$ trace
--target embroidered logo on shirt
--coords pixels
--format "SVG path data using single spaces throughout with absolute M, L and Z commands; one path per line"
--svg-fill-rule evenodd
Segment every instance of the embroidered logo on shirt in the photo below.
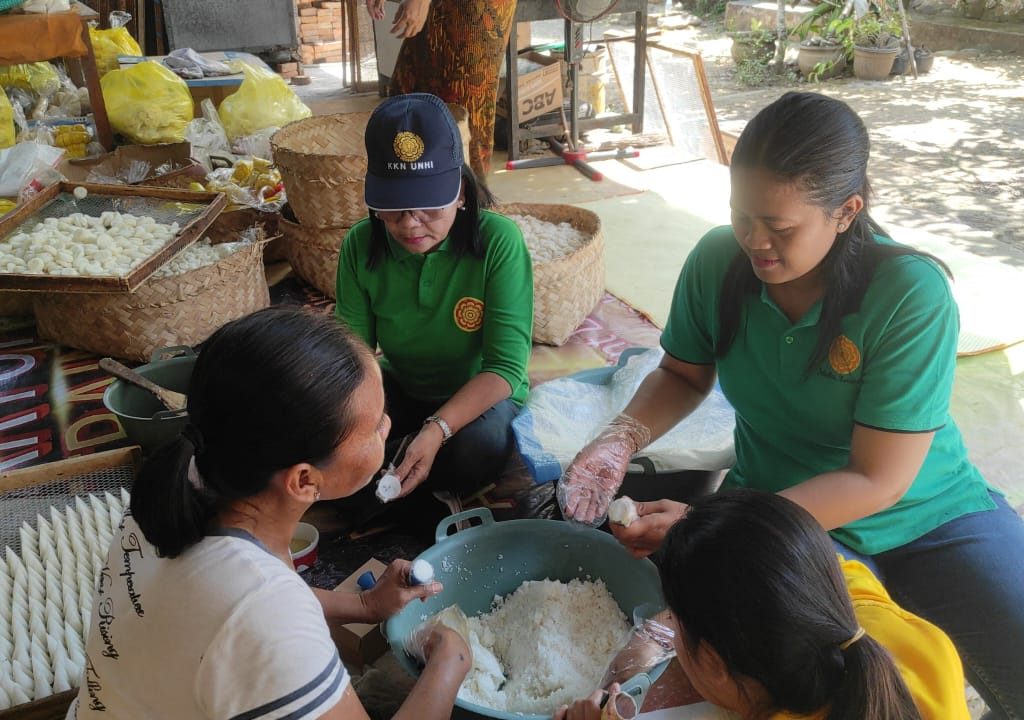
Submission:
M 405 131 L 397 133 L 393 143 L 393 147 L 395 154 L 401 161 L 408 162 L 413 162 L 419 159 L 423 154 L 425 150 L 425 145 L 423 139 L 413 132 Z
M 482 326 L 484 311 L 484 303 L 476 298 L 466 297 L 458 301 L 455 306 L 453 314 L 456 325 L 462 330 L 468 332 L 472 332 L 477 330 Z
M 830 348 L 828 359 L 831 367 L 837 374 L 846 375 L 853 372 L 861 365 L 861 355 L 859 349 L 851 340 L 844 335 L 840 335 L 833 342 Z

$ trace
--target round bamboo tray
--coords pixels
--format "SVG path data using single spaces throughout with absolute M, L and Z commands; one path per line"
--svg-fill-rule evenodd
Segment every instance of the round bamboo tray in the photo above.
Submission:
M 264 274 L 262 258 L 265 242 L 261 240 L 211 265 L 195 269 L 179 275 L 148 280 L 132 293 L 33 293 L 37 327 L 41 336 L 78 349 L 129 360 L 148 361 L 155 349 L 172 346 L 199 344 L 222 325 L 269 305 L 269 291 Z M 208 235 L 214 243 L 238 240 L 237 233 L 228 232 L 218 233 L 212 227 Z
M 364 183 L 367 166 L 364 142 L 364 133 L 370 112 L 317 116 L 291 123 L 274 134 L 271 143 L 275 162 L 281 173 L 290 204 L 299 222 L 309 228 L 349 227 L 365 216 Z
M 528 215 L 554 224 L 567 222 L 585 235 L 586 239 L 574 252 L 550 261 L 533 261 L 534 307 L 533 341 L 558 346 L 564 344 L 603 297 L 605 280 L 603 255 L 604 243 L 600 219 L 594 212 L 569 205 L 554 204 L 514 203 L 500 206 L 495 210 L 508 215 Z
M 285 242 L 288 259 L 295 273 L 305 282 L 332 299 L 336 299 L 336 279 L 340 251 L 343 240 L 349 229 L 348 227 L 320 228 L 306 226 L 295 221 L 287 204 L 281 214 L 278 225 Z

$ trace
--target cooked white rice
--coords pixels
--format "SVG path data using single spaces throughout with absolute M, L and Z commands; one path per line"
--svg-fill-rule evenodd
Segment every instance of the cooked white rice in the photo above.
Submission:
M 520 228 L 534 263 L 546 262 L 569 255 L 578 249 L 586 241 L 587 236 L 567 222 L 557 223 L 548 222 L 529 215 L 508 215 Z
M 590 694 L 596 689 L 611 659 L 621 647 L 629 631 L 627 620 L 602 581 L 573 580 L 568 583 L 545 580 L 524 582 L 513 594 L 496 599 L 491 613 L 469 619 L 474 665 L 458 693 L 461 699 L 494 709 L 511 712 L 550 714 L 563 705 Z

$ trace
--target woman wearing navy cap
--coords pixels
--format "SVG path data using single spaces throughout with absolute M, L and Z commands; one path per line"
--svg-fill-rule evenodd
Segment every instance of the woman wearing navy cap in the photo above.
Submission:
M 431 92 L 445 100 L 467 108 L 470 133 L 470 157 L 465 160 L 484 182 L 492 154 L 499 71 L 507 45 L 516 7 L 516 0 L 401 0 L 391 30 L 392 34 L 404 39 L 391 79 L 390 93 Z M 377 20 L 384 19 L 384 0 L 366 0 L 370 16 Z
M 394 438 L 411 437 L 397 470 L 403 498 L 429 479 L 432 490 L 443 489 L 465 496 L 498 479 L 511 446 L 510 423 L 528 392 L 527 366 L 531 348 L 533 293 L 531 260 L 518 226 L 507 218 L 485 209 L 491 199 L 464 161 L 459 130 L 443 100 L 430 94 L 409 94 L 386 99 L 371 116 L 365 134 L 368 164 L 364 196 L 371 215 L 351 228 L 343 243 L 338 270 L 336 315 L 372 347 L 379 347 Z

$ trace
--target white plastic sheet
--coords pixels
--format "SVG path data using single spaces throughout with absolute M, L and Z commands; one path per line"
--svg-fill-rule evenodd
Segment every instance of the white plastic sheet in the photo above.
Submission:
M 663 354 L 662 349 L 651 349 L 631 356 L 619 369 L 609 368 L 607 377 L 595 378 L 594 370 L 544 383 L 533 389 L 524 407 L 513 422 L 513 429 L 520 452 L 538 484 L 559 478 L 581 448 L 594 438 L 605 424 L 623 410 L 647 374 L 657 367 Z M 643 451 L 642 456 L 647 457 L 657 471 L 692 470 L 717 470 L 730 467 L 735 460 L 733 445 L 734 411 L 717 386 L 696 411 Z

